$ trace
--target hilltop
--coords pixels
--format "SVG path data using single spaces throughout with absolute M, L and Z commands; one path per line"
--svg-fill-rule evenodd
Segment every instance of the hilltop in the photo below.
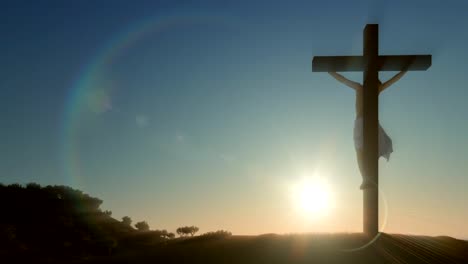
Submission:
M 142 231 L 134 228 L 124 221 L 119 221 L 111 217 L 111 212 L 101 210 L 102 200 L 66 186 L 48 186 L 42 187 L 36 184 L 20 185 L 15 184 L 7 186 L 0 185 L 0 204 L 5 213 L 0 220 L 0 262 L 5 263 L 17 262 L 78 263 L 468 263 L 468 242 L 448 237 L 431 237 L 381 233 L 372 243 L 368 243 L 369 239 L 361 234 L 308 234 L 282 235 L 270 234 L 255 236 L 232 236 L 229 232 L 221 231 L 207 233 L 199 236 L 174 238 L 164 231 Z

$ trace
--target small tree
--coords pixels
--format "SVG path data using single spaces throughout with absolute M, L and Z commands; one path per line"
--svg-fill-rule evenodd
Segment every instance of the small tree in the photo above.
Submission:
M 176 233 L 180 236 L 184 236 L 186 235 L 185 231 L 185 227 L 180 227 L 176 229 Z
M 161 232 L 163 237 L 170 239 L 174 238 L 175 237 L 174 233 L 167 232 L 166 230 L 162 230 Z
M 184 226 L 186 227 L 181 227 L 177 228 L 176 232 L 181 236 L 186 236 L 190 234 L 192 236 L 197 232 L 199 231 L 199 228 L 194 226 Z
M 106 210 L 103 212 L 105 215 L 110 217 L 112 215 L 112 211 L 108 210 Z
M 140 221 L 142 222 L 137 222 L 135 225 L 136 228 L 140 231 L 149 231 L 150 228 L 149 227 L 148 223 L 145 221 Z
M 126 216 L 122 217 L 122 223 L 128 226 L 131 226 L 132 220 L 130 217 Z
M 189 229 L 189 234 L 190 232 L 191 236 L 195 236 L 193 235 L 199 231 L 199 228 L 194 226 L 191 226 Z
M 171 239 L 175 237 L 174 233 L 167 232 L 167 230 L 154 230 L 153 233 L 157 236 L 168 239 Z

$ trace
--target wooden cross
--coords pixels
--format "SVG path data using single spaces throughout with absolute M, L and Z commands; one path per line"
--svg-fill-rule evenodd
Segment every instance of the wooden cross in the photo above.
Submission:
M 312 63 L 312 72 L 363 71 L 363 139 L 364 171 L 368 174 L 362 177 L 367 177 L 374 183 L 372 188 L 363 189 L 363 232 L 372 236 L 378 235 L 378 157 L 378 129 L 379 125 L 378 118 L 378 75 L 379 71 L 399 71 L 403 70 L 414 71 L 423 71 L 427 69 L 431 66 L 431 55 L 401 55 L 379 56 L 378 47 L 378 24 L 367 24 L 364 30 L 363 52 L 363 56 L 314 56 Z

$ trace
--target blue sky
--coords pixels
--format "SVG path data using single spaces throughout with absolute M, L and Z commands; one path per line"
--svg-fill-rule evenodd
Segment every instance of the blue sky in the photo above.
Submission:
M 0 10 L 0 46 L 1 132 L 0 181 L 5 183 L 34 181 L 43 184 L 63 184 L 72 186 L 104 200 L 103 208 L 111 210 L 116 219 L 129 214 L 135 221 L 147 220 L 151 227 L 172 230 L 184 224 L 199 225 L 201 232 L 227 228 L 236 234 L 307 232 L 356 232 L 361 230 L 362 197 L 352 138 L 354 114 L 354 95 L 352 90 L 341 85 L 325 73 L 311 73 L 311 58 L 317 55 L 358 55 L 362 53 L 362 31 L 366 23 L 380 23 L 380 54 L 433 54 L 432 67 L 426 72 L 411 72 L 381 95 L 379 116 L 382 125 L 393 140 L 394 150 L 390 162 L 380 161 L 380 181 L 387 210 L 381 212 L 385 232 L 468 237 L 466 199 L 468 142 L 467 65 L 468 19 L 465 15 L 468 5 L 465 1 L 453 1 L 449 4 L 433 1 L 368 1 L 357 1 L 91 1 L 64 2 L 60 1 L 4 1 Z M 326 178 L 333 192 L 335 204 L 328 215 L 311 219 L 295 212 L 288 196 L 287 186 L 314 172 Z M 352 73 L 345 75 L 361 82 L 361 73 Z M 395 73 L 384 73 L 381 78 L 389 78 Z

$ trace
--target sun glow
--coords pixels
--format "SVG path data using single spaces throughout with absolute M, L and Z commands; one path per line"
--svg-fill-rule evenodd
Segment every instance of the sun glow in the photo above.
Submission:
M 294 185 L 292 192 L 293 197 L 293 201 L 297 209 L 303 214 L 310 216 L 322 216 L 328 213 L 332 206 L 332 201 L 331 192 L 329 186 L 325 180 L 319 177 L 314 177 L 312 178 L 306 178 Z

